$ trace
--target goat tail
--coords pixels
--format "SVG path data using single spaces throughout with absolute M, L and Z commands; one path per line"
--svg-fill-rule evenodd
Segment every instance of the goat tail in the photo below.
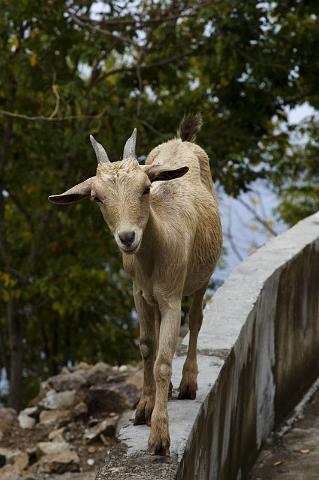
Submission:
M 181 122 L 177 132 L 177 135 L 182 141 L 195 142 L 197 134 L 201 128 L 203 123 L 202 116 L 200 113 L 198 113 L 191 115 L 185 115 Z

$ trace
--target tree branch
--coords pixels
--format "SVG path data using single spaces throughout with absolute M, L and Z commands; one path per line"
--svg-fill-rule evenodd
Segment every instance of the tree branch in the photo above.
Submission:
M 186 53 L 178 55 L 149 64 L 143 64 L 139 66 L 139 71 L 167 65 L 171 63 L 174 63 L 180 60 L 190 57 L 195 54 L 198 48 Z M 100 77 L 99 81 L 103 80 L 106 78 L 115 74 L 121 73 L 136 72 L 136 66 L 131 67 L 122 67 L 116 68 L 107 72 Z
M 109 36 L 117 40 L 119 40 L 126 44 L 130 44 L 135 45 L 135 43 L 128 37 L 123 36 L 117 33 L 106 30 L 102 28 L 97 25 L 98 22 L 85 20 L 81 20 L 81 17 L 74 14 L 70 13 L 70 16 L 75 23 L 80 26 L 86 28 L 88 28 L 93 31 L 99 33 Z
M 158 136 L 162 138 L 165 138 L 165 135 L 158 130 L 152 125 L 147 121 L 143 119 L 139 118 L 138 120 L 143 124 L 150 130 Z
M 52 117 L 52 113 L 50 116 L 31 116 L 23 114 L 17 113 L 12 112 L 0 109 L 0 115 L 15 118 L 31 121 L 41 121 L 56 122 L 74 120 L 81 121 L 87 118 L 95 119 L 101 118 L 105 113 L 108 107 L 105 107 L 99 114 L 93 115 L 72 115 L 61 117 Z
M 256 221 L 263 225 L 266 230 L 273 236 L 277 236 L 277 232 L 270 226 L 268 222 L 258 215 L 258 214 L 252 206 L 247 203 L 242 199 L 241 198 L 237 198 L 237 199 L 248 211 L 252 213 Z

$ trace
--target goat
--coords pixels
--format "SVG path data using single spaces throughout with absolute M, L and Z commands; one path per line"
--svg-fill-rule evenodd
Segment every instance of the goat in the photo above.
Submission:
M 222 236 L 219 210 L 210 172 L 208 157 L 204 150 L 194 143 L 196 135 L 201 126 L 201 115 L 184 117 L 179 129 L 178 137 L 156 147 L 149 154 L 144 166 L 139 164 L 135 156 L 136 128 L 125 144 L 123 160 L 111 163 L 103 147 L 90 136 L 98 161 L 96 175 L 75 186 L 62 194 L 48 197 L 51 202 L 59 204 L 71 204 L 90 196 L 97 202 L 104 218 L 122 252 L 124 268 L 133 279 L 133 294 L 140 325 L 140 348 L 144 369 L 144 385 L 135 416 L 135 424 L 145 423 L 151 426 L 148 447 L 150 454 L 168 455 L 170 445 L 167 406 L 172 369 L 172 362 L 179 334 L 182 296 L 193 296 L 189 317 L 190 336 L 188 352 L 184 366 L 179 391 L 179 399 L 192 399 L 196 398 L 198 368 L 197 363 L 197 338 L 202 322 L 202 302 L 209 281 L 221 252 Z

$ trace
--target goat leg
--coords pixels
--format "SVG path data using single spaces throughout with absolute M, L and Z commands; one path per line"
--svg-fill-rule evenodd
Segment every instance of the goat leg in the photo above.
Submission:
M 156 395 L 154 408 L 151 421 L 151 428 L 148 445 L 148 449 L 151 454 L 165 455 L 169 455 L 170 439 L 169 435 L 167 406 L 169 389 L 172 371 L 172 361 L 176 348 L 180 324 L 181 306 L 181 298 L 168 301 L 159 302 L 161 317 L 158 351 L 154 367 L 154 373 L 156 384 Z
M 199 332 L 202 324 L 203 314 L 202 308 L 203 298 L 207 287 L 205 284 L 205 287 L 199 290 L 194 294 L 189 316 L 189 325 L 190 329 L 188 353 L 183 368 L 182 378 L 179 389 L 179 399 L 196 399 L 198 369 L 197 362 L 197 341 Z
M 135 425 L 144 424 L 150 425 L 152 412 L 154 407 L 155 399 L 155 383 L 153 370 L 156 352 L 155 322 L 154 321 L 155 309 L 153 305 L 149 305 L 144 299 L 140 291 L 134 291 L 134 300 L 139 319 L 140 327 L 140 349 L 143 361 L 144 377 L 143 387 L 141 397 L 137 406 L 134 423 Z

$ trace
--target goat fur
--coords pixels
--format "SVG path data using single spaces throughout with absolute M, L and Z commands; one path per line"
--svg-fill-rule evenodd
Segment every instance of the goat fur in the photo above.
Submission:
M 62 194 L 49 197 L 53 203 L 73 203 L 89 196 L 97 200 L 104 218 L 122 251 L 124 268 L 133 279 L 133 293 L 140 324 L 140 348 L 144 366 L 144 382 L 142 394 L 136 412 L 135 423 L 146 423 L 150 425 L 149 450 L 152 454 L 168 455 L 170 443 L 167 408 L 173 356 L 175 352 L 180 325 L 181 303 L 183 295 L 194 296 L 189 316 L 190 336 L 188 350 L 179 391 L 179 398 L 195 398 L 197 387 L 197 339 L 202 321 L 202 302 L 210 278 L 220 255 L 222 243 L 222 234 L 219 210 L 211 176 L 208 157 L 204 150 L 193 142 L 201 124 L 201 117 L 184 118 L 179 130 L 179 137 L 162 144 L 153 149 L 148 156 L 145 165 L 141 166 L 133 155 L 118 162 L 102 162 L 98 164 L 96 176 L 85 181 Z M 134 250 L 126 251 L 119 239 L 119 232 L 129 228 L 135 230 Z

